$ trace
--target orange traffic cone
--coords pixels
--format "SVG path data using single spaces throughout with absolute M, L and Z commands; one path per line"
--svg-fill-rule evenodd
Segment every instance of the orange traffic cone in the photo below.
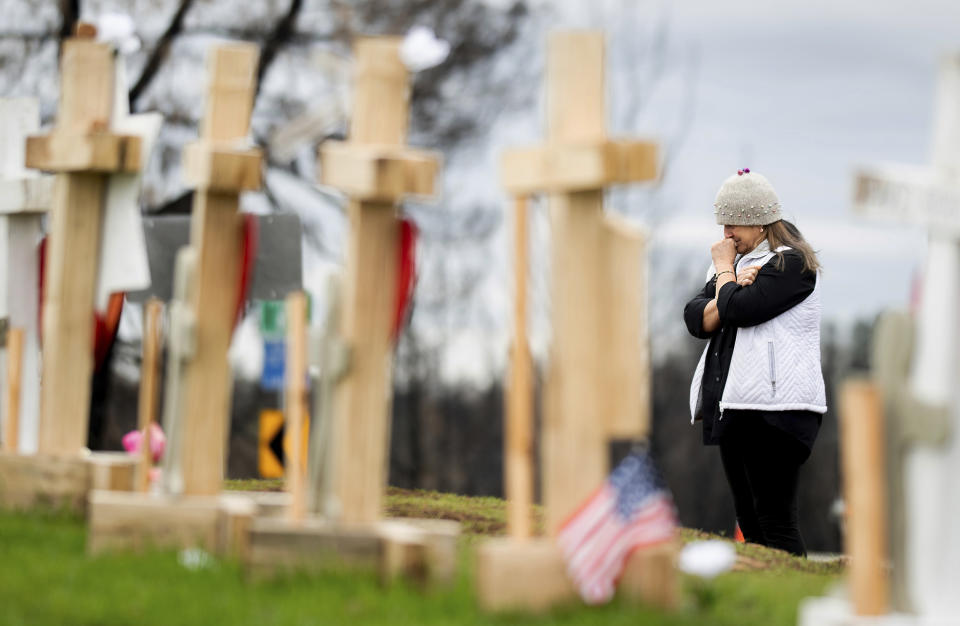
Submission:
M 735 527 L 734 540 L 737 542 L 744 543 L 745 541 L 744 537 L 738 524 L 735 523 Z

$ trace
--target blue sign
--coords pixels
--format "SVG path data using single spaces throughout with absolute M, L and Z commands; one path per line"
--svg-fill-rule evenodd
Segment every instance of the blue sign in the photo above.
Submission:
M 261 379 L 261 387 L 265 390 L 278 391 L 283 389 L 284 383 L 285 355 L 285 344 L 282 338 L 277 339 L 269 338 L 264 338 L 264 356 L 263 369 Z

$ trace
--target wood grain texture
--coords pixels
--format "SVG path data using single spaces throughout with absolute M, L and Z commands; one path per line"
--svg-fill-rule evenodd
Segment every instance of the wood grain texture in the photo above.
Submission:
M 183 364 L 182 377 L 184 400 L 181 408 L 182 430 L 182 471 L 184 493 L 188 495 L 212 495 L 220 492 L 225 467 L 231 387 L 232 383 L 227 354 L 234 326 L 242 236 L 242 220 L 238 213 L 239 197 L 236 191 L 219 191 L 201 188 L 195 195 L 191 226 L 191 246 L 197 253 L 190 308 L 196 319 L 194 356 Z M 258 47 L 252 44 L 232 44 L 215 48 L 209 58 L 207 101 L 201 135 L 203 141 L 210 144 L 240 144 L 247 137 L 255 87 Z
M 237 293 L 242 221 L 237 211 L 238 195 L 203 192 L 195 195 L 191 226 L 191 245 L 198 253 L 191 306 L 196 315 L 195 354 L 184 366 L 183 440 L 182 467 L 185 495 L 214 495 L 221 491 L 225 464 L 228 421 L 232 383 L 227 355 L 233 329 Z
M 286 479 L 286 487 L 292 496 L 288 513 L 290 521 L 297 522 L 302 521 L 306 515 L 305 457 L 303 459 L 304 427 L 307 412 L 306 408 L 307 396 L 306 386 L 307 373 L 306 352 L 307 330 L 307 300 L 304 292 L 295 292 L 286 297 L 286 351 L 284 400 L 285 414 L 285 427 L 288 434 L 290 445 L 285 463 Z
M 81 134 L 96 129 L 104 129 L 109 126 L 113 106 L 115 73 L 113 51 L 111 45 L 84 38 L 71 38 L 64 41 L 61 50 L 60 99 L 57 117 L 57 130 Z
M 435 192 L 436 177 L 439 171 L 441 158 L 437 153 L 402 147 L 360 144 L 341 142 L 325 142 L 320 150 L 320 176 L 323 183 L 340 189 L 352 197 L 364 200 L 387 201 L 397 201 L 406 195 L 432 196 Z
M 149 486 L 149 474 L 153 464 L 151 444 L 151 424 L 156 423 L 159 389 L 158 383 L 162 341 L 161 334 L 163 303 L 159 299 L 151 298 L 146 304 L 144 315 L 144 331 L 143 335 L 140 385 L 138 403 L 138 427 L 142 436 L 137 474 L 137 491 L 146 492 Z
M 889 587 L 885 484 L 884 419 L 882 397 L 878 388 L 870 382 L 861 380 L 845 382 L 840 395 L 840 415 L 841 443 L 846 511 L 846 551 L 850 558 L 848 569 L 851 602 L 856 615 L 883 615 L 889 611 Z
M 514 334 L 510 357 L 510 381 L 507 390 L 507 402 L 505 414 L 504 462 L 505 492 L 507 503 L 507 533 L 516 540 L 531 537 L 534 470 L 533 445 L 533 413 L 534 407 L 533 364 L 527 337 L 528 214 L 526 197 L 520 197 L 515 200 L 514 213 Z
M 550 33 L 547 60 L 547 82 L 548 138 L 551 143 L 590 143 L 606 138 L 606 116 L 604 75 L 605 43 L 603 35 L 600 31 L 562 31 Z
M 392 204 L 376 205 L 368 202 L 350 201 L 348 209 L 350 223 L 340 335 L 351 348 L 350 370 L 335 388 L 334 442 L 332 448 L 334 473 L 332 487 L 344 523 L 371 522 L 381 518 L 387 474 L 387 461 L 389 446 L 392 357 L 391 324 L 395 302 L 398 254 L 398 228 Z
M 409 113 L 409 101 L 408 70 L 401 61 L 399 52 L 402 39 L 394 37 L 363 37 L 356 40 L 354 47 L 355 58 L 352 114 L 349 135 L 351 142 L 364 144 L 403 145 L 406 141 Z
M 50 216 L 45 265 L 43 324 L 43 349 L 46 356 L 42 361 L 41 412 L 38 451 L 47 454 L 76 454 L 87 444 L 90 383 L 93 367 L 93 315 L 102 210 L 101 205 L 106 181 L 105 177 L 97 174 L 67 174 L 58 176 Z
M 677 563 L 680 547 L 677 542 L 668 542 L 639 550 L 633 553 L 628 560 L 618 583 L 618 594 L 627 601 L 639 603 L 667 610 L 674 610 L 679 607 L 681 598 L 681 583 L 677 568 Z
M 545 613 L 555 608 L 581 603 L 580 597 L 568 574 L 562 553 L 554 540 L 547 538 L 537 538 L 521 541 L 506 537 L 486 540 L 476 548 L 475 591 L 481 608 L 491 612 L 522 611 Z M 639 603 L 673 610 L 678 605 L 680 588 L 675 566 L 677 546 L 674 542 L 637 550 L 630 557 L 618 585 L 618 594 L 628 602 Z
M 220 501 L 217 497 L 173 497 L 142 494 L 137 492 L 93 491 L 89 495 L 88 516 L 87 551 L 90 555 L 119 551 L 139 551 L 156 548 L 180 548 L 199 547 L 213 553 L 219 545 L 218 537 Z
M 553 342 L 546 384 L 549 398 L 544 415 L 542 434 L 543 492 L 546 531 L 553 536 L 560 525 L 605 479 L 609 469 L 602 378 L 606 356 L 600 349 L 604 339 L 604 326 L 607 313 L 602 304 L 601 285 L 606 267 L 601 190 L 551 196 L 552 238 L 552 286 Z
M 600 304 L 604 317 L 600 332 L 600 342 L 596 349 L 604 356 L 598 383 L 601 387 L 601 412 L 606 428 L 606 438 L 638 440 L 648 437 L 650 428 L 650 373 L 647 324 L 645 259 L 646 255 L 645 237 L 643 232 L 620 219 L 608 216 L 603 219 L 602 246 L 604 269 L 598 280 Z
M 201 133 L 202 139 L 211 142 L 236 142 L 247 138 L 256 84 L 256 75 L 260 49 L 255 44 L 245 43 L 233 43 L 214 48 L 208 59 L 208 87 Z
M 379 533 L 383 542 L 379 570 L 380 580 L 385 584 L 391 583 L 401 578 L 405 578 L 420 585 L 426 585 L 428 575 L 426 547 L 426 540 L 423 532 L 414 526 L 390 520 L 379 523 Z
M 90 467 L 90 484 L 89 489 L 98 490 L 123 491 L 133 491 L 135 484 L 135 475 L 137 463 L 137 458 L 124 452 L 94 452 L 84 458 Z
M 55 130 L 52 134 L 27 137 L 26 145 L 26 165 L 30 168 L 54 172 L 111 172 L 132 173 L 140 171 L 142 164 L 142 138 L 134 135 L 122 135 L 105 132 L 78 133 L 61 130 Z
M 72 173 L 57 175 L 49 221 L 45 266 L 43 326 L 44 352 L 38 449 L 40 453 L 73 455 L 86 445 L 93 356 L 92 352 L 93 308 L 106 177 L 100 174 Z M 88 39 L 73 38 L 65 41 L 62 48 L 60 101 L 55 132 L 82 134 L 106 129 L 111 118 L 114 92 L 114 60 L 111 46 Z
M 487 611 L 525 611 L 543 613 L 559 605 L 577 603 L 576 590 L 566 573 L 565 564 L 560 550 L 552 539 L 538 538 L 520 542 L 511 538 L 496 538 L 485 541 L 476 550 L 475 590 L 480 607 Z
M 252 498 L 237 494 L 221 494 L 218 512 L 218 521 L 217 538 L 218 542 L 217 553 L 221 556 L 243 562 L 248 558 L 250 547 L 250 532 L 253 525 L 253 521 L 259 511 L 258 505 Z
M 603 194 L 601 190 L 549 195 L 552 230 L 552 280 L 553 344 L 547 382 L 549 400 L 543 426 L 543 495 L 547 533 L 553 537 L 561 524 L 606 477 L 608 466 L 600 377 L 604 357 L 598 349 L 602 341 L 603 311 L 599 283 L 604 275 Z M 601 141 L 605 139 L 604 40 L 601 33 L 592 31 L 553 32 L 549 38 L 547 75 L 548 139 L 550 143 L 563 144 Z
M 250 546 L 246 564 L 249 574 L 258 577 L 266 577 L 286 571 L 328 571 L 332 569 L 360 569 L 374 572 L 379 571 L 383 550 L 383 541 L 375 524 L 338 525 L 311 517 L 296 525 L 286 518 L 258 518 L 253 521 L 250 536 Z
M 21 389 L 24 337 L 24 331 L 20 328 L 10 328 L 7 333 L 6 358 L 6 377 L 3 395 L 4 408 L 3 413 L 5 421 L 3 432 L 3 448 L 4 452 L 16 453 L 19 448 Z
M 334 408 L 331 487 L 342 523 L 372 522 L 381 519 L 389 451 L 392 356 L 391 324 L 397 295 L 397 274 L 399 229 L 393 202 L 363 201 L 353 199 L 348 206 L 350 231 L 346 255 L 340 334 L 351 350 L 350 368 L 334 390 Z M 355 45 L 356 61 L 350 139 L 351 143 L 401 146 L 405 143 L 409 108 L 408 73 L 399 56 L 399 38 L 360 38 Z
M 501 163 L 501 179 L 505 188 L 514 193 L 519 194 L 543 191 L 576 191 L 596 189 L 615 184 L 654 180 L 659 173 L 657 144 L 648 141 L 604 139 L 570 144 L 555 143 L 537 147 L 513 149 L 504 153 Z
M 62 508 L 78 513 L 84 513 L 90 482 L 90 465 L 78 455 L 74 456 L 24 455 L 5 453 L 0 453 L 0 507 L 6 509 L 27 510 L 38 507 Z
M 461 536 L 461 525 L 456 521 L 430 518 L 393 518 L 394 521 L 415 527 L 421 532 L 425 546 L 426 583 L 433 586 L 452 585 L 458 578 L 459 540 Z
M 254 148 L 247 149 L 232 148 L 203 141 L 188 143 L 183 150 L 183 168 L 185 181 L 190 185 L 199 188 L 222 192 L 236 192 L 261 189 L 262 183 L 262 151 Z

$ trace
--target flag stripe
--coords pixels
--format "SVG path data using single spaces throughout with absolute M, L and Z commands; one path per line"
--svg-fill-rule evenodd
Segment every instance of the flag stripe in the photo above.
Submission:
M 589 562 L 584 564 L 583 574 L 584 578 L 593 577 L 616 577 L 619 573 L 628 553 L 639 543 L 653 543 L 671 538 L 673 534 L 673 517 L 669 510 L 666 506 L 659 506 L 656 510 L 650 511 L 641 522 L 643 524 L 620 529 L 609 537 L 607 544 L 590 552 L 590 556 L 594 556 Z M 617 569 L 618 562 L 621 566 Z
M 568 571 L 585 602 L 593 604 L 607 601 L 613 596 L 616 585 L 630 556 L 636 549 L 674 539 L 677 522 L 672 498 L 659 479 L 651 459 L 643 452 L 629 454 L 617 467 L 610 476 L 561 526 L 557 540 L 566 561 Z

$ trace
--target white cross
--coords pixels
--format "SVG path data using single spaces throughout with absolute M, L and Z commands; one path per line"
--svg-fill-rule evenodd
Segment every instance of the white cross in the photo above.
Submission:
M 904 567 L 905 590 L 911 607 L 922 623 L 949 623 L 960 611 L 960 535 L 957 531 L 960 509 L 960 400 L 955 393 L 960 389 L 960 363 L 957 358 L 960 347 L 960 309 L 960 54 L 945 58 L 942 62 L 934 130 L 933 168 L 875 168 L 858 174 L 855 208 L 862 213 L 925 226 L 930 232 L 920 307 L 915 321 L 916 339 L 908 385 L 911 396 L 924 405 L 947 408 L 947 421 L 938 428 L 930 427 L 908 446 L 903 465 L 905 532 L 905 562 L 894 565 Z M 882 278 L 871 277 L 881 289 Z
M 40 377 L 38 337 L 38 309 L 39 265 L 38 246 L 42 237 L 42 219 L 51 201 L 53 180 L 24 167 L 24 143 L 27 135 L 38 132 L 40 119 L 38 102 L 31 98 L 0 99 L 0 318 L 6 318 L 9 327 L 18 327 L 24 329 L 24 348 L 21 366 L 22 370 L 19 439 L 16 447 L 20 452 L 33 453 L 37 448 Z M 0 354 L 0 380 L 6 380 L 6 350 Z

